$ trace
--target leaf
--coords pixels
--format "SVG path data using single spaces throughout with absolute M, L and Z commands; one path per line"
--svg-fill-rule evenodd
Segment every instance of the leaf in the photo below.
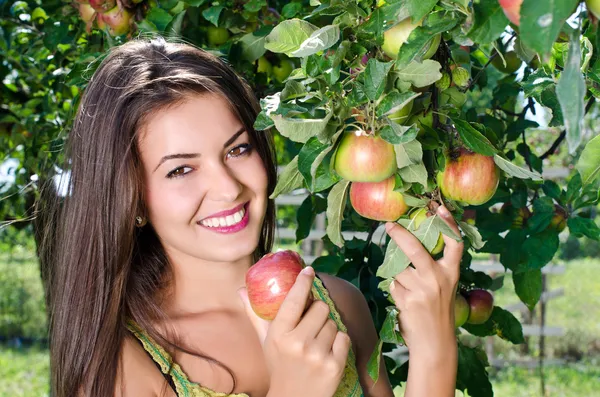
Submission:
M 413 22 L 414 23 L 419 21 L 432 11 L 434 7 L 438 2 L 440 0 L 407 0 L 406 3 Z
M 423 220 L 419 226 L 413 234 L 418 238 L 426 249 L 430 252 L 436 246 L 439 235 L 440 232 L 434 223 L 434 220 L 437 216 L 434 215 Z
M 380 36 L 391 21 L 400 21 L 410 17 L 408 9 L 401 1 L 396 3 L 387 4 L 382 7 L 378 7 L 370 16 L 368 20 L 359 27 L 365 32 L 373 34 L 376 36 Z
M 561 189 L 556 182 L 549 180 L 545 180 L 542 186 L 542 188 L 544 192 L 547 196 L 551 197 L 557 200 L 560 199 L 561 191 Z
M 565 63 L 565 67 L 556 86 L 556 91 L 562 112 L 566 130 L 566 136 L 569 149 L 569 153 L 573 154 L 581 142 L 581 133 L 585 111 L 585 102 L 584 98 L 587 90 L 585 80 L 581 71 L 581 50 L 579 42 L 579 31 L 574 31 L 571 37 L 567 60 Z
M 386 249 L 384 260 L 382 264 L 377 271 L 376 276 L 382 278 L 393 278 L 402 271 L 410 264 L 410 260 L 398 246 L 394 240 L 390 240 Z
M 336 275 L 340 269 L 344 264 L 344 260 L 342 257 L 335 255 L 327 255 L 316 258 L 315 260 L 311 265 L 316 271 L 323 272 L 329 274 Z
M 269 196 L 270 200 L 275 198 L 282 194 L 288 193 L 298 188 L 302 187 L 304 179 L 298 169 L 298 156 L 295 156 L 293 160 L 285 167 L 281 174 L 278 178 L 277 184 L 273 193 Z
M 256 31 L 242 36 L 239 42 L 242 48 L 242 58 L 247 60 L 250 62 L 254 62 L 262 56 L 266 51 L 265 46 L 266 36 L 260 36 L 256 35 Z
M 368 98 L 373 101 L 377 100 L 382 94 L 384 90 L 387 77 L 388 74 L 393 65 L 393 62 L 381 62 L 371 57 L 368 61 L 365 71 L 365 85 L 364 89 Z
M 600 229 L 597 225 L 593 219 L 586 218 L 580 217 L 573 217 L 568 219 L 567 223 L 569 228 L 569 232 L 573 234 L 576 237 L 581 237 L 586 236 L 590 238 L 595 240 L 600 241 Z
M 212 6 L 202 11 L 202 14 L 205 19 L 210 22 L 215 26 L 219 27 L 218 23 L 220 16 L 221 13 L 225 7 L 221 5 L 217 5 L 219 6 Z M 153 8 L 151 9 L 157 9 L 155 8 L 157 7 Z
M 482 0 L 473 4 L 474 14 L 474 22 L 471 29 L 468 33 L 468 37 L 478 43 L 485 44 L 490 43 L 498 38 L 504 31 L 509 22 L 497 0 Z
M 413 30 L 407 40 L 402 46 L 396 61 L 396 69 L 401 70 L 419 57 L 425 47 L 435 35 L 451 30 L 457 24 L 458 20 L 457 18 L 448 18 L 443 13 L 439 13 L 444 15 L 442 15 L 435 19 L 435 23 L 430 26 L 420 26 Z M 428 20 L 433 18 L 429 17 Z
M 377 382 L 379 377 L 382 346 L 383 342 L 380 340 L 376 346 L 368 361 L 367 368 L 368 373 L 371 378 L 373 382 Z
M 350 183 L 348 180 L 342 180 L 332 187 L 327 198 L 327 208 L 326 215 L 328 223 L 327 225 L 326 232 L 332 242 L 339 247 L 343 247 L 343 238 L 341 232 L 341 223 L 343 218 L 343 214 L 346 202 L 346 197 L 347 189 Z
M 422 161 L 423 155 L 422 146 L 418 140 L 414 140 L 409 142 L 400 144 L 394 145 L 396 155 L 396 159 L 398 168 L 402 168 Z
M 329 48 L 336 44 L 340 37 L 340 30 L 338 25 L 328 25 L 319 29 L 312 33 L 310 37 L 305 40 L 296 51 L 293 51 L 290 55 L 294 57 L 306 57 L 312 55 Z
M 540 68 L 530 75 L 523 81 L 520 84 L 523 89 L 524 94 L 526 98 L 532 97 L 541 102 L 541 96 L 542 92 L 548 88 L 554 87 L 555 83 L 554 79 L 545 72 L 543 68 Z
M 389 125 L 385 126 L 381 129 L 379 134 L 381 138 L 389 143 L 394 144 L 399 144 L 406 143 L 412 141 L 416 138 L 419 131 L 416 125 L 408 126 L 403 126 L 394 122 L 389 119 Z
M 469 239 L 471 242 L 471 246 L 475 249 L 481 249 L 484 245 L 481 235 L 476 227 L 465 222 L 459 221 L 459 225 L 461 229 Z
M 524 0 L 521 6 L 520 13 L 520 36 L 524 43 L 533 50 L 542 55 L 549 54 L 553 44 L 556 40 L 564 23 L 573 12 L 580 0 L 546 0 L 541 7 L 539 0 Z
M 488 373 L 485 368 L 487 365 L 487 359 L 483 360 L 481 356 L 486 354 L 479 348 L 473 348 L 465 346 L 460 343 L 458 345 L 458 361 L 457 382 L 456 387 L 460 390 L 467 391 L 469 396 L 486 397 L 493 397 L 493 392 Z
M 413 61 L 403 68 L 395 72 L 399 79 L 406 82 L 409 82 L 417 88 L 425 87 L 434 83 L 442 77 L 441 66 L 438 61 L 430 60 L 425 60 L 422 62 Z
M 415 182 L 420 183 L 423 187 L 427 187 L 427 180 L 428 174 L 423 162 L 418 163 L 409 165 L 400 169 L 399 174 L 404 182 Z
M 536 269 L 520 273 L 513 273 L 513 280 L 516 294 L 525 305 L 532 311 L 542 295 L 542 274 L 540 269 Z
M 302 203 L 298 209 L 296 216 L 297 223 L 296 234 L 296 243 L 298 243 L 306 238 L 309 234 L 316 215 L 313 211 L 312 198 L 309 194 Z
M 507 175 L 518 178 L 523 179 L 531 179 L 535 181 L 543 180 L 542 175 L 535 171 L 530 171 L 524 168 L 518 166 L 506 159 L 495 153 L 494 157 L 494 161 L 498 167 L 504 171 Z
M 600 179 L 600 134 L 587 143 L 581 154 L 581 155 L 576 165 L 577 170 L 581 176 L 582 183 L 585 185 L 591 184 Z
M 331 149 L 331 145 L 321 143 L 317 137 L 311 137 L 304 145 L 301 149 L 298 155 L 298 169 L 303 176 L 307 184 L 311 187 L 313 176 L 313 164 L 323 151 L 328 148 Z M 322 161 L 324 157 L 320 157 Z M 315 169 L 319 164 L 314 167 Z
M 524 343 L 524 338 L 522 326 L 518 320 L 509 312 L 498 306 L 494 306 L 493 312 L 488 321 L 483 324 L 464 324 L 463 328 L 472 334 L 480 337 L 496 335 L 505 340 L 509 341 L 514 344 L 519 344 Z
M 531 236 L 523 243 L 522 248 L 527 255 L 527 259 L 525 264 L 513 270 L 515 272 L 523 271 L 533 269 L 540 269 L 552 260 L 558 249 L 559 243 L 558 233 L 552 230 L 548 230 Z
M 381 341 L 385 343 L 396 344 L 404 344 L 404 340 L 399 332 L 397 331 L 398 327 L 398 316 L 399 312 L 395 306 L 390 306 L 386 308 L 387 314 L 385 318 L 384 322 L 379 333 Z
M 328 112 L 324 119 L 295 119 L 283 117 L 282 115 L 276 114 L 271 115 L 272 120 L 273 120 L 278 131 L 284 136 L 296 142 L 305 143 L 312 137 L 318 136 L 324 129 L 332 116 L 332 112 Z
M 291 57 L 291 53 L 299 49 L 304 41 L 308 39 L 318 28 L 314 25 L 301 19 L 293 18 L 295 19 L 285 20 L 280 23 L 266 36 L 265 43 L 265 48 L 270 51 L 277 53 L 284 53 Z
M 166 28 L 169 23 L 173 20 L 173 16 L 166 11 L 157 7 L 153 7 L 155 8 L 151 8 L 146 16 L 146 19 L 151 22 L 156 26 L 159 31 L 163 32 Z M 217 19 L 218 21 L 218 14 Z
M 533 233 L 540 232 L 544 230 L 550 223 L 551 220 L 554 215 L 554 205 L 552 199 L 549 197 L 541 197 L 543 198 L 536 199 L 533 204 L 533 216 L 528 220 L 527 225 L 527 229 Z
M 581 176 L 577 171 L 570 179 L 567 186 L 566 198 L 566 202 L 571 202 L 575 198 L 579 196 L 581 191 L 583 182 Z
M 488 139 L 473 127 L 471 125 L 468 121 L 456 119 L 453 122 L 463 142 L 468 148 L 480 154 L 488 156 L 494 156 L 496 149 Z
M 434 225 L 440 233 L 441 233 L 459 242 L 463 240 L 462 239 L 461 236 L 456 234 L 456 232 L 439 216 L 435 215 L 430 218 L 433 218 Z
M 376 116 L 381 117 L 399 111 L 407 105 L 420 94 L 409 91 L 401 93 L 397 90 L 393 89 L 385 95 L 379 103 L 376 109 Z

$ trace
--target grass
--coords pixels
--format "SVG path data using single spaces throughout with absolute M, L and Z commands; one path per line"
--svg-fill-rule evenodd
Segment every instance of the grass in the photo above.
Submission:
M 23 348 L 12 348 L 0 346 L 0 388 L 0 397 L 41 397 L 48 396 L 49 374 L 49 360 L 48 351 L 37 347 Z

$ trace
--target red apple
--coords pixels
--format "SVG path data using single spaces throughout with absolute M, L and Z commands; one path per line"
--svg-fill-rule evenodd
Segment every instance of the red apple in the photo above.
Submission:
M 99 12 L 105 12 L 112 9 L 117 5 L 117 1 L 115 0 L 89 0 L 89 5 L 95 10 Z
M 409 217 L 414 220 L 414 224 L 415 228 L 419 228 L 421 223 L 428 217 L 433 215 L 427 212 L 429 211 L 425 208 L 420 208 L 411 213 Z M 430 253 L 433 255 L 440 253 L 443 249 L 445 244 L 443 238 L 442 233 L 439 233 L 438 239 L 436 244 Z
M 104 24 L 108 26 L 109 34 L 112 36 L 118 36 L 123 35 L 129 32 L 133 18 L 133 13 L 123 7 L 119 1 L 118 5 L 107 12 L 98 15 L 99 25 L 100 26 Z
M 455 326 L 456 328 L 460 327 L 466 323 L 468 319 L 470 312 L 470 308 L 469 304 L 466 299 L 462 294 L 459 293 L 456 295 L 454 308 L 455 316 Z
M 353 207 L 362 217 L 380 221 L 395 221 L 407 212 L 408 208 L 401 193 L 394 191 L 395 183 L 395 176 L 393 175 L 386 180 L 379 182 L 352 182 L 350 189 L 350 200 Z
M 93 21 L 96 15 L 96 11 L 88 4 L 79 4 L 78 8 L 81 19 L 85 22 L 88 23 Z
M 520 11 L 523 0 L 498 0 L 500 5 L 503 9 L 506 16 L 511 22 L 517 26 L 521 25 L 520 24 Z
M 446 159 L 445 169 L 437 173 L 437 183 L 445 197 L 457 201 L 472 205 L 480 205 L 490 200 L 496 191 L 499 181 L 499 171 L 495 165 L 493 157 L 487 156 L 472 152 L 464 148 L 460 148 L 453 152 Z
M 334 167 L 335 171 L 343 178 L 352 182 L 380 182 L 391 176 L 397 169 L 395 153 L 393 145 L 387 142 L 378 136 L 369 135 L 358 129 L 356 132 L 348 132 L 344 134 L 338 147 L 335 154 Z
M 493 296 L 488 291 L 480 289 L 476 289 L 468 292 L 467 299 L 470 309 L 470 313 L 467 322 L 471 324 L 483 324 L 489 319 L 492 313 L 494 304 Z
M 303 261 L 298 253 L 290 250 L 286 250 L 267 254 L 248 269 L 245 280 L 249 301 L 254 312 L 260 317 L 266 320 L 273 320 L 287 294 L 295 282 L 298 275 L 305 266 Z

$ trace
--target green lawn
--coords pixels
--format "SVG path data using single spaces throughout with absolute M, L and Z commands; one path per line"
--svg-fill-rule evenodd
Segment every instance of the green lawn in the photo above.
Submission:
M 41 397 L 49 395 L 48 390 L 49 381 L 48 377 L 49 369 L 49 362 L 48 351 L 37 348 L 16 349 L 0 346 L 0 397 Z

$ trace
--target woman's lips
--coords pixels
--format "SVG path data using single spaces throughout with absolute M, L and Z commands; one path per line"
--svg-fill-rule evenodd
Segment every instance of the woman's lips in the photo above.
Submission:
M 223 234 L 235 233 L 243 229 L 248 225 L 249 221 L 249 201 L 243 205 L 244 210 L 244 214 L 242 218 L 238 223 L 228 226 L 219 226 L 211 227 L 203 225 L 201 222 L 197 222 L 197 224 L 208 230 Z

